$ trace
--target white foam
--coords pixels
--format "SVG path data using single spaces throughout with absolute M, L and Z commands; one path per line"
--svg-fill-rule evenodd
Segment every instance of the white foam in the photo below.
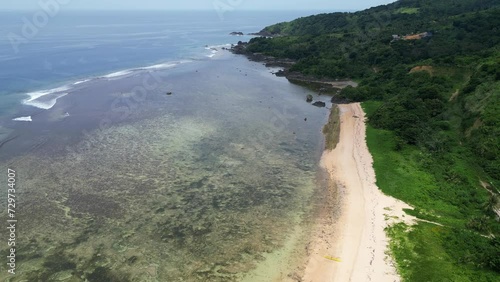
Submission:
M 146 70 L 152 70 L 165 69 L 174 67 L 178 65 L 178 63 L 162 63 L 164 64 L 159 64 L 146 67 L 141 68 L 139 69 Z
M 57 94 L 54 94 L 55 97 L 46 101 L 40 101 L 40 98 L 34 99 L 28 99 L 24 101 L 23 100 L 23 104 L 27 105 L 46 110 L 50 109 L 56 104 L 58 99 L 67 95 L 69 93 L 61 93 Z
M 149 66 L 137 68 L 130 70 L 131 71 L 142 71 L 147 70 L 145 71 L 156 70 L 167 69 L 175 67 L 181 64 L 193 62 L 192 60 L 182 60 L 178 61 L 175 61 L 157 64 Z
M 71 88 L 67 86 L 63 86 L 61 87 L 55 88 L 47 90 L 43 90 L 27 93 L 30 97 L 29 99 L 25 100 L 25 102 L 29 102 L 37 99 L 44 96 L 61 92 L 67 91 Z
M 220 52 L 217 50 L 213 50 L 212 48 L 211 53 L 210 55 L 207 55 L 207 57 L 212 58 Z
M 132 73 L 132 71 L 130 70 L 122 70 L 124 71 L 120 71 L 112 73 L 111 73 L 107 75 L 102 76 L 102 78 L 114 78 L 128 75 Z
M 92 79 L 83 79 L 85 80 L 78 81 L 72 84 L 74 85 L 78 85 L 89 81 Z
M 218 45 L 206 46 L 205 48 L 206 50 L 210 50 L 220 48 L 229 48 L 233 45 L 231 44 L 220 44 L 222 45 Z
M 68 94 L 65 92 L 71 89 L 69 86 L 63 86 L 61 87 L 46 90 L 42 90 L 28 93 L 26 94 L 30 97 L 22 101 L 23 104 L 35 107 L 42 109 L 49 109 L 53 107 L 56 103 L 58 99 Z M 44 96 L 54 96 L 48 99 Z
M 215 57 L 220 50 L 220 49 L 225 48 L 231 48 L 231 44 L 223 44 L 221 45 L 216 45 L 208 46 L 208 44 L 205 48 L 206 50 L 210 50 L 212 54 L 206 55 L 206 57 L 211 58 Z
M 28 117 L 22 117 L 14 118 L 13 121 L 29 122 L 32 122 L 32 117 L 30 116 L 26 116 Z

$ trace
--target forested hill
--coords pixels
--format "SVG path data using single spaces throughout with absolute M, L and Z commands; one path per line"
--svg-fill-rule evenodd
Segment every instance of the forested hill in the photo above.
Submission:
M 353 13 L 338 13 L 324 14 L 300 18 L 294 21 L 290 22 L 281 23 L 267 27 L 262 31 L 267 32 L 271 35 L 288 35 L 292 36 L 301 35 L 315 35 L 328 34 L 345 31 L 350 32 L 363 30 L 367 32 L 406 33 L 412 30 L 417 33 L 422 28 L 431 29 L 435 27 L 441 28 L 444 23 L 449 23 L 447 17 L 486 10 L 499 5 L 498 0 L 485 0 L 481 1 L 473 0 L 444 0 L 438 1 L 416 0 L 401 0 L 388 5 L 384 5 Z M 383 26 L 384 30 L 377 30 Z
M 373 67 L 390 67 L 400 63 L 411 63 L 431 58 L 442 64 L 454 64 L 456 59 L 466 59 L 471 57 L 454 58 L 458 55 L 469 56 L 473 53 L 483 52 L 500 43 L 500 0 L 443 0 L 439 1 L 423 0 L 405 0 L 355 13 L 333 13 L 301 18 L 291 22 L 282 23 L 265 28 L 261 33 L 266 35 L 285 36 L 274 40 L 262 38 L 253 39 L 248 49 L 253 52 L 262 52 L 279 57 L 284 57 L 301 60 L 294 69 L 311 75 L 333 77 L 362 77 L 369 74 Z M 428 32 L 432 35 L 422 40 L 409 40 L 393 41 L 393 35 L 404 36 Z M 458 61 L 459 65 L 468 64 L 467 61 Z
M 408 202 L 415 207 L 413 215 L 438 224 L 421 223 L 410 229 L 398 225 L 389 231 L 393 239 L 391 246 L 403 277 L 410 281 L 498 281 L 500 273 L 500 212 L 499 195 L 500 175 L 500 0 L 403 0 L 354 13 L 337 13 L 316 15 L 270 26 L 261 31 L 262 37 L 253 38 L 245 47 L 245 52 L 290 59 L 297 62 L 288 70 L 315 77 L 339 79 L 346 78 L 358 80 L 358 88 L 346 87 L 340 94 L 353 101 L 362 101 L 369 118 L 367 142 L 374 157 L 378 185 L 386 193 Z

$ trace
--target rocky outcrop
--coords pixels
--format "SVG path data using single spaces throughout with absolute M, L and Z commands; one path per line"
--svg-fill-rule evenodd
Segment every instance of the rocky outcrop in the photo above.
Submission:
M 246 48 L 248 45 L 248 43 L 245 43 L 241 41 L 237 41 L 239 42 L 235 45 L 233 44 L 231 48 L 231 51 L 235 54 L 247 55 L 249 53 L 246 49 Z
M 351 100 L 341 96 L 337 94 L 335 94 L 331 99 L 331 103 L 334 104 L 339 104 L 337 105 L 344 104 L 349 104 L 353 102 Z
M 248 42 L 239 41 L 236 45 L 232 45 L 231 50 L 234 54 L 244 55 L 250 60 L 264 63 L 268 67 L 282 67 L 286 70 L 281 70 L 275 73 L 278 76 L 287 76 L 288 72 L 287 69 L 294 65 L 296 62 L 290 59 L 284 59 L 276 58 L 272 56 L 268 56 L 260 53 L 254 53 L 247 51 Z
M 320 108 L 325 107 L 326 107 L 326 103 L 321 101 L 318 101 L 314 103 L 311 105 L 318 107 L 322 107 Z
M 274 34 L 273 34 L 265 30 L 261 30 L 260 32 L 254 33 L 249 33 L 249 35 L 265 37 L 275 37 L 280 35 Z
M 237 36 L 242 36 L 245 34 L 242 32 L 231 32 L 230 35 Z
M 229 50 L 235 54 L 245 55 L 250 60 L 263 63 L 268 67 L 279 67 L 284 68 L 274 73 L 277 77 L 285 77 L 292 83 L 306 87 L 314 91 L 318 91 L 319 96 L 323 94 L 332 96 L 332 103 L 337 104 L 344 104 L 352 102 L 341 95 L 341 90 L 347 86 L 358 87 L 357 83 L 351 80 L 347 79 L 318 78 L 290 70 L 296 61 L 284 58 L 277 58 L 272 56 L 268 56 L 261 53 L 253 53 L 247 50 L 249 43 L 240 41 L 236 44 L 233 44 Z M 321 102 L 318 102 L 312 105 L 319 107 L 326 107 L 325 103 Z M 254 35 L 259 35 L 263 36 L 262 32 L 253 34 Z M 312 98 L 310 102 L 308 96 L 307 101 L 312 103 Z

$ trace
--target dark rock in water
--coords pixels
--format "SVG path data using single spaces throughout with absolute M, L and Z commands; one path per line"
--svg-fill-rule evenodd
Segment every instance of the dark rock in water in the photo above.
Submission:
M 233 53 L 238 54 L 247 54 L 246 49 L 246 48 L 248 44 L 241 41 L 238 41 L 237 45 L 232 45 L 231 49 Z
M 172 92 L 167 92 L 166 95 L 170 95 L 169 96 L 173 94 Z
M 242 36 L 245 34 L 242 32 L 231 32 L 230 35 L 237 36 Z
M 304 121 L 307 121 L 307 118 L 305 118 Z
M 313 101 L 313 95 L 309 94 L 308 93 L 306 100 L 309 104 L 310 103 Z
M 284 77 L 286 76 L 286 72 L 284 70 L 280 70 L 275 73 L 274 74 L 279 77 Z
M 318 101 L 314 103 L 311 105 L 318 107 L 326 107 L 326 103 L 324 102 Z

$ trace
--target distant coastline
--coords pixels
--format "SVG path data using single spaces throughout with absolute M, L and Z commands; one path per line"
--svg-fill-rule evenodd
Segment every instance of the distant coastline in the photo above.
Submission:
M 239 41 L 237 44 L 233 44 L 230 50 L 232 53 L 246 56 L 249 60 L 263 63 L 268 67 L 278 67 L 282 69 L 275 73 L 276 76 L 285 77 L 291 82 L 298 85 L 304 86 L 320 93 L 321 94 L 327 94 L 332 96 L 331 103 L 342 104 L 353 102 L 352 101 L 338 95 L 341 90 L 349 86 L 353 87 L 357 87 L 358 83 L 349 79 L 321 79 L 316 77 L 305 75 L 299 72 L 290 71 L 290 68 L 297 62 L 291 59 L 283 59 L 256 53 L 249 52 L 247 49 L 248 43 Z M 256 33 L 252 34 L 262 36 L 261 33 Z

